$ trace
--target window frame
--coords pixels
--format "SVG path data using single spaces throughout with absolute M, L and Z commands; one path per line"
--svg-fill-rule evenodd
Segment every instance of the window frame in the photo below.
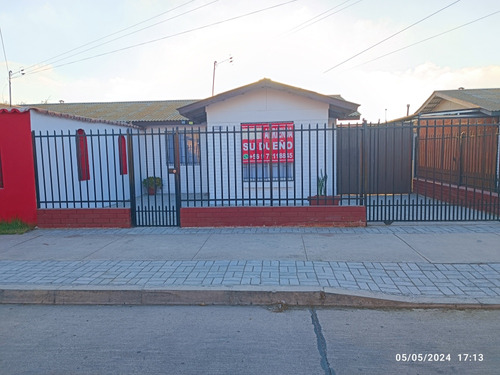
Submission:
M 180 166 L 201 166 L 201 152 L 200 131 L 195 132 L 191 130 L 192 131 L 180 131 L 177 133 L 179 136 L 179 146 Z M 174 138 L 176 133 L 172 132 L 166 132 L 166 149 L 167 147 L 166 157 L 168 166 L 175 166 L 175 151 Z M 192 137 L 192 139 L 185 139 L 188 137 Z

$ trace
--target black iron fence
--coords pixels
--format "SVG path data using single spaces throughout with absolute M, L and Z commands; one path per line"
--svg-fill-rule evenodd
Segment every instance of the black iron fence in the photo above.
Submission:
M 126 140 L 126 133 L 111 131 L 85 131 L 81 129 L 75 132 L 66 132 L 60 131 L 32 133 L 37 191 L 37 203 L 39 208 L 87 208 L 110 207 L 127 207 L 130 203 L 130 196 Z
M 238 124 L 222 124 L 209 128 L 153 129 L 147 130 L 54 132 L 33 134 L 36 167 L 38 206 L 44 208 L 115 207 L 130 207 L 134 226 L 170 226 L 179 224 L 179 207 L 229 206 L 365 205 L 367 209 L 367 220 L 372 221 L 470 220 L 498 220 L 499 211 L 498 188 L 499 162 L 498 124 L 476 124 L 470 121 L 466 124 L 419 122 L 343 125 L 334 128 L 326 124 L 300 124 L 289 122 Z

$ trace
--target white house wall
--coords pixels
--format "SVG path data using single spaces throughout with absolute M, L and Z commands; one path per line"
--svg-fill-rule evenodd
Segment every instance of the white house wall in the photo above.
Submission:
M 244 122 L 293 121 L 296 123 L 312 124 L 321 123 L 323 124 L 328 123 L 328 104 L 303 97 L 272 89 L 259 89 L 219 102 L 209 105 L 206 110 L 207 114 L 207 128 L 223 124 L 240 124 Z
M 215 140 L 214 147 L 208 150 L 209 175 L 214 177 L 210 179 L 210 199 L 223 201 L 231 197 L 253 200 L 281 196 L 282 198 L 298 199 L 317 194 L 317 178 L 321 173 L 329 175 L 327 194 L 335 194 L 336 167 L 333 162 L 332 120 L 328 118 L 329 104 L 285 92 L 271 89 L 259 89 L 210 105 L 206 108 L 207 116 L 207 130 L 217 132 L 219 129 L 223 131 L 240 130 L 243 123 L 293 122 L 295 127 L 294 147 L 295 151 L 295 181 L 267 182 L 242 182 L 241 135 L 237 133 L 237 137 L 223 137 Z M 299 131 L 305 129 L 331 129 L 317 132 Z M 216 156 L 222 150 L 221 159 Z M 322 146 L 326 145 L 326 152 Z
M 47 203 L 42 208 L 110 207 L 118 205 L 112 201 L 128 200 L 130 196 L 128 175 L 121 175 L 120 171 L 118 147 L 118 138 L 120 134 L 125 135 L 129 128 L 103 123 L 94 123 L 68 118 L 49 115 L 30 110 L 31 128 L 36 137 L 35 144 L 39 184 L 39 196 L 43 200 L 65 203 Z M 78 129 L 82 129 L 86 132 L 89 160 L 90 180 L 80 181 L 78 175 L 78 168 L 75 133 Z M 89 207 L 87 201 L 93 202 Z M 91 136 L 99 133 L 99 137 Z

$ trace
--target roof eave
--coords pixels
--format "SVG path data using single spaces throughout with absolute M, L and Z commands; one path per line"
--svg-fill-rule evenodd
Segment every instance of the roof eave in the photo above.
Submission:
M 264 79 L 254 83 L 234 89 L 200 101 L 176 109 L 181 115 L 195 121 L 206 121 L 206 115 L 205 108 L 212 104 L 226 100 L 239 95 L 242 95 L 252 90 L 264 88 L 268 88 L 286 92 L 329 104 L 329 113 L 337 113 L 343 117 L 351 115 L 357 111 L 359 104 L 346 101 L 342 99 L 291 86 L 275 82 L 268 79 Z

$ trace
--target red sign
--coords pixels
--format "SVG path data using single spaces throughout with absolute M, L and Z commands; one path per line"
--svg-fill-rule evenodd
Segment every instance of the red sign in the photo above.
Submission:
M 270 123 L 248 124 L 242 124 L 242 156 L 243 164 L 266 163 L 285 163 L 294 161 L 294 134 L 293 130 L 294 126 L 293 122 L 287 122 L 285 123 Z

